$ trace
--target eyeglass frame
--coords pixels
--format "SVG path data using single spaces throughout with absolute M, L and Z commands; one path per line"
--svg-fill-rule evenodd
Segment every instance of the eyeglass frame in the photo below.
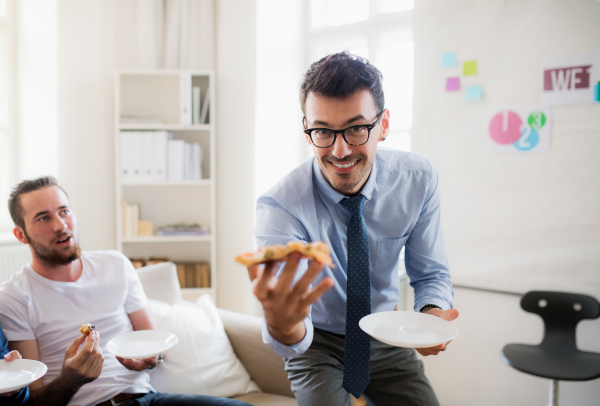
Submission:
M 371 130 L 377 126 L 382 116 L 385 109 L 378 114 L 377 119 L 373 122 L 369 124 L 355 124 L 341 130 L 335 130 L 325 127 L 317 127 L 309 129 L 305 129 L 304 131 L 309 137 L 311 141 L 312 145 L 318 148 L 328 148 L 335 144 L 337 138 L 337 134 L 341 132 L 343 140 L 349 145 L 354 146 L 358 146 L 366 144 L 369 140 Z M 348 141 L 345 136 L 345 131 L 353 127 L 357 127 L 358 126 L 367 127 L 368 133 L 366 141 L 360 144 L 353 144 Z M 332 131 L 334 134 L 333 140 L 331 144 L 327 146 L 319 146 L 314 143 L 311 133 L 315 130 L 323 130 L 323 129 Z M 303 126 L 306 119 L 306 117 L 303 117 Z

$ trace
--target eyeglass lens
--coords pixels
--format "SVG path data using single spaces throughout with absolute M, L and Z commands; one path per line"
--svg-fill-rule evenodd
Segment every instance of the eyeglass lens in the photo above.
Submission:
M 345 130 L 344 135 L 348 143 L 355 145 L 359 145 L 365 143 L 369 136 L 369 129 L 364 126 L 354 126 Z M 317 129 L 312 132 L 312 141 L 317 146 L 327 147 L 333 144 L 334 136 L 334 131 L 330 129 Z

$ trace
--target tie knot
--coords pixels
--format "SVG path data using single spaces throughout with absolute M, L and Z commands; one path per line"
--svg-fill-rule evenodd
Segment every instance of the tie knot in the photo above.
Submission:
M 362 209 L 366 198 L 361 193 L 355 196 L 350 198 L 344 198 L 340 203 L 354 215 L 358 216 L 362 215 Z

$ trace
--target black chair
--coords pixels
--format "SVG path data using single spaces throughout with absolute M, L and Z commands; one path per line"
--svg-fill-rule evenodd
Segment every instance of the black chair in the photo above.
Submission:
M 577 349 L 576 342 L 576 326 L 582 319 L 597 319 L 600 315 L 600 303 L 593 297 L 579 294 L 559 292 L 541 291 L 530 291 L 521 298 L 521 307 L 526 311 L 540 315 L 544 321 L 545 331 L 542 343 L 538 345 L 514 344 L 508 344 L 502 350 L 501 354 L 504 361 L 513 368 L 525 373 L 545 378 L 551 379 L 550 388 L 550 401 L 549 405 L 558 406 L 558 381 L 585 381 L 600 378 L 600 353 L 583 352 Z

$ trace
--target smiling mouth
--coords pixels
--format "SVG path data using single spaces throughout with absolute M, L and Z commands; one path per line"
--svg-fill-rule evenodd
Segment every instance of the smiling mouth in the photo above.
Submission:
M 344 163 L 339 163 L 329 162 L 333 165 L 339 168 L 345 169 L 354 166 L 359 161 L 352 161 L 354 162 Z

